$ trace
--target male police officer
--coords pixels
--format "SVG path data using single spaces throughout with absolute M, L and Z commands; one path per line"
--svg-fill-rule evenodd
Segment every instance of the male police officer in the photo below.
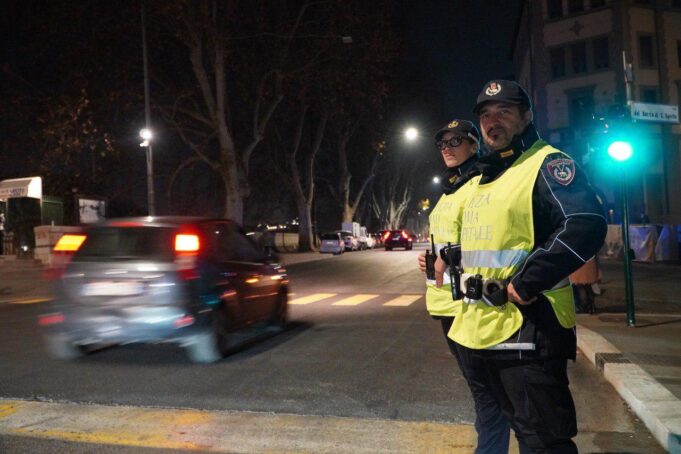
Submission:
M 460 223 L 461 213 L 467 197 L 465 191 L 458 191 L 464 184 L 479 174 L 476 165 L 480 144 L 480 135 L 474 124 L 467 120 L 454 119 L 435 134 L 436 145 L 446 166 L 441 178 L 443 193 L 429 217 L 429 225 L 436 258 L 448 244 L 459 244 Z M 434 277 L 429 277 L 426 282 L 426 307 L 430 315 L 441 322 L 442 329 L 450 350 L 456 359 L 460 369 L 469 386 L 475 404 L 476 416 L 475 426 L 478 438 L 475 454 L 496 454 L 508 452 L 510 429 L 509 422 L 501 411 L 489 386 L 479 374 L 469 373 L 469 370 L 476 367 L 476 360 L 447 336 L 453 321 L 462 306 L 461 297 L 453 297 L 450 273 L 446 273 L 442 287 L 436 287 Z M 422 272 L 427 272 L 426 253 L 421 253 L 417 259 Z
M 485 85 L 478 97 L 474 111 L 479 117 L 482 135 L 489 152 L 479 163 L 482 174 L 480 180 L 468 182 L 473 187 L 461 217 L 462 285 L 465 296 L 460 315 L 455 318 L 448 336 L 456 342 L 474 351 L 484 364 L 484 368 L 475 370 L 488 380 L 499 404 L 509 419 L 519 441 L 537 453 L 577 453 L 573 438 L 577 431 L 574 404 L 568 387 L 567 360 L 576 357 L 575 313 L 572 291 L 567 277 L 597 253 L 604 240 L 607 226 L 597 199 L 585 176 L 570 157 L 540 139 L 532 122 L 533 116 L 528 96 L 517 83 L 504 80 L 493 80 Z M 436 282 L 441 283 L 444 264 L 436 261 Z

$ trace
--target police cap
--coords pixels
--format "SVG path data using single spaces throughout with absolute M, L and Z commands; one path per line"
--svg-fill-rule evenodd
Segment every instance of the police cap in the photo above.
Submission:
M 531 103 L 529 97 L 523 88 L 514 81 L 504 80 L 493 80 L 486 83 L 479 95 L 478 95 L 473 113 L 478 115 L 483 105 L 488 102 L 501 102 L 522 105 L 531 110 Z
M 466 120 L 454 119 L 437 132 L 435 136 L 435 142 L 439 141 L 446 132 L 451 132 L 458 136 L 472 140 L 476 143 L 480 144 L 480 135 L 478 130 L 472 122 Z

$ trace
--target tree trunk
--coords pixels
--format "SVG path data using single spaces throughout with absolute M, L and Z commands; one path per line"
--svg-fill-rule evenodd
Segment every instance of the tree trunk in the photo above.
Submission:
M 299 198 L 297 202 L 299 222 L 299 239 L 298 252 L 304 252 L 315 251 L 317 250 L 314 243 L 314 237 L 312 229 L 312 218 L 311 214 L 312 208 L 312 203 Z

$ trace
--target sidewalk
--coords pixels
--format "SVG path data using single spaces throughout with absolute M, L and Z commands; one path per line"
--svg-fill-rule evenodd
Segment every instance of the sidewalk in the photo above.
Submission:
M 673 454 L 681 454 L 681 279 L 681 265 L 633 263 L 632 272 L 633 278 L 635 327 L 627 326 L 623 262 L 606 261 L 601 264 L 603 275 L 601 287 L 604 291 L 602 296 L 596 298 L 597 313 L 593 315 L 581 314 L 577 317 L 578 348 L 596 366 L 653 434 L 663 447 Z

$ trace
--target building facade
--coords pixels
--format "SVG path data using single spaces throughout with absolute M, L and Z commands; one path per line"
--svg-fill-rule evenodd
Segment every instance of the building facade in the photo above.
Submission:
M 595 187 L 603 192 L 608 208 L 612 210 L 612 222 L 619 222 L 622 173 L 607 157 L 599 143 L 599 126 L 592 118 L 613 118 L 615 113 L 627 110 L 627 84 L 630 101 L 679 106 L 681 97 L 681 0 L 523 0 L 512 48 L 512 56 L 518 82 L 526 88 L 534 104 L 535 122 L 542 136 L 555 146 L 571 154 L 588 172 Z M 648 218 L 651 222 L 681 224 L 681 125 L 626 120 L 622 125 L 638 138 L 635 144 L 636 164 L 629 173 L 630 214 L 634 223 Z M 632 65 L 633 82 L 625 83 L 624 59 Z

